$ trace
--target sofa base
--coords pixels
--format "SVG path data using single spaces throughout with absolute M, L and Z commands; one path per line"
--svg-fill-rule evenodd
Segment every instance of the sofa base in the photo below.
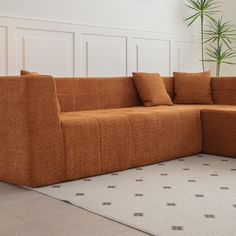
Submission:
M 202 150 L 202 136 L 201 127 L 200 110 L 182 107 L 175 108 L 163 107 L 157 107 L 149 108 L 139 107 L 126 109 L 106 110 L 71 113 L 71 114 L 64 113 L 61 118 L 62 126 L 64 135 L 66 155 L 66 178 L 71 180 L 86 177 L 113 172 L 156 163 L 173 159 L 184 156 L 188 156 L 200 153 Z

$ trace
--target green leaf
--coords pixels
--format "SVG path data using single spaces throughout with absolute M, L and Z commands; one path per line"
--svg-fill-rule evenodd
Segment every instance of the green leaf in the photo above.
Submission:
M 212 15 L 213 15 L 219 12 L 218 10 L 220 5 L 219 4 L 218 2 L 214 2 L 214 0 L 187 0 L 186 6 L 194 12 L 190 17 L 186 18 L 186 21 L 190 21 L 190 23 L 188 23 L 188 26 L 192 25 L 198 18 L 204 16 L 210 19 L 212 19 Z
M 204 31 L 204 34 L 205 42 L 211 42 L 213 43 L 218 42 L 218 44 L 220 43 L 224 43 L 230 50 L 232 48 L 231 45 L 235 40 L 236 36 L 236 30 L 235 26 L 230 23 L 232 22 L 226 21 L 228 22 L 223 22 L 223 18 L 222 17 L 217 20 L 213 19 L 211 19 L 209 26 L 208 24 L 208 29 Z

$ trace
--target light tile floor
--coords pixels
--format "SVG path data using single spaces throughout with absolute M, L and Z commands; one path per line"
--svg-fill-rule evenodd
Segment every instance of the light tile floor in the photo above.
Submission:
M 97 215 L 67 203 L 57 200 L 36 192 L 28 190 L 24 188 L 0 182 L 0 236 L 70 236 L 76 235 L 77 236 L 145 236 L 147 234 Z

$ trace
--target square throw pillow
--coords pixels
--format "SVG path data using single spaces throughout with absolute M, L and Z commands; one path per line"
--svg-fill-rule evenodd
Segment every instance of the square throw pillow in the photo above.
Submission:
M 208 72 L 192 73 L 174 72 L 174 80 L 175 96 L 174 103 L 181 104 L 213 104 L 211 93 L 211 86 L 210 71 L 206 71 Z
M 20 75 L 23 75 L 21 76 L 26 75 L 38 75 L 40 74 L 36 72 L 32 72 L 25 70 L 21 70 L 20 73 Z
M 147 107 L 161 105 L 173 105 L 172 101 L 167 92 L 165 85 L 161 76 L 157 73 L 149 73 L 135 72 L 134 71 L 133 76 L 134 83 L 137 89 L 143 104 L 143 105 Z

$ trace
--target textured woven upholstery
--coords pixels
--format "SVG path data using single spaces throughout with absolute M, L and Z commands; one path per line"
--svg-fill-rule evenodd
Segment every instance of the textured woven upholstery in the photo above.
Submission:
M 236 106 L 236 78 L 211 78 L 214 105 L 183 105 L 148 107 L 141 106 L 140 99 L 131 77 L 101 78 L 55 78 L 48 76 L 35 76 L 9 77 L 0 77 L 0 128 L 1 132 L 0 139 L 0 179 L 7 182 L 31 186 L 38 186 L 130 168 L 150 164 L 183 156 L 193 155 L 203 151 L 213 154 L 236 156 L 235 135 L 235 122 Z M 174 99 L 174 86 L 172 77 L 163 78 L 167 90 L 171 98 Z M 58 113 L 57 96 L 63 112 Z
M 57 95 L 60 103 L 62 112 L 77 111 L 85 110 L 102 109 L 114 108 L 129 107 L 141 105 L 141 101 L 138 93 L 133 82 L 132 77 L 115 77 L 113 78 L 56 78 Z M 167 89 L 167 91 L 173 100 L 174 95 L 173 86 L 173 79 L 170 77 L 168 77 L 163 79 Z
M 213 100 L 214 104 L 225 104 L 236 105 L 236 77 L 219 77 L 221 78 L 216 77 L 212 77 L 211 79 L 211 83 Z
M 203 133 L 203 149 L 204 153 L 218 155 L 233 157 L 236 157 L 236 109 L 232 110 L 216 110 L 201 110 L 202 115 Z
M 146 109 L 142 107 L 136 107 L 138 108 L 102 110 L 94 112 L 63 113 L 61 117 L 63 130 L 65 135 L 67 162 L 67 176 L 72 179 L 130 168 L 150 164 L 183 156 L 192 155 L 201 151 L 201 134 L 200 111 L 199 109 L 180 107 L 169 109 L 165 107 L 158 107 L 151 109 Z M 189 143 L 189 145 L 184 144 Z
M 137 106 L 141 104 L 139 96 L 135 88 L 133 83 L 132 78 L 126 77 L 116 77 L 114 78 L 60 78 L 56 79 L 57 90 L 59 102 L 60 102 L 62 111 L 78 111 L 83 110 L 102 109 Z
M 162 78 L 159 73 L 152 73 L 134 72 L 133 75 L 133 80 L 140 96 L 142 103 L 145 107 L 148 107 L 160 105 L 173 105 L 173 102 L 172 102 L 170 97 L 167 92 L 165 85 Z
M 0 128 L 1 132 L 0 139 L 0 179 L 12 183 L 32 186 L 48 184 L 64 180 L 65 178 L 65 161 L 63 137 L 57 107 L 54 78 L 47 76 L 27 76 L 25 77 L 0 77 Z
M 174 103 L 179 104 L 213 104 L 211 93 L 211 84 L 210 71 L 205 71 L 207 72 L 193 73 L 174 72 L 174 78 L 175 96 Z

